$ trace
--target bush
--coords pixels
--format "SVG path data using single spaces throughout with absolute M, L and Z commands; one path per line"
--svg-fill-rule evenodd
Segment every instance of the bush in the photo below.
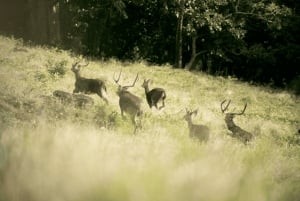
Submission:
M 52 60 L 48 60 L 47 64 L 47 68 L 49 73 L 51 76 L 55 76 L 64 77 L 64 74 L 65 76 L 67 70 L 66 66 L 67 62 L 66 60 L 61 60 L 63 61 L 56 62 Z

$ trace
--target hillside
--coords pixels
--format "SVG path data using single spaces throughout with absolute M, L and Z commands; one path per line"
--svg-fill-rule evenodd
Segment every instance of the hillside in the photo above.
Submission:
M 70 69 L 73 62 L 79 60 L 79 56 L 57 49 L 24 45 L 22 41 L 0 36 L 0 201 L 35 200 L 51 201 L 55 200 L 72 201 L 107 200 L 180 201 L 185 200 L 228 201 L 236 200 L 251 201 L 268 200 L 277 201 L 281 200 L 294 201 L 300 198 L 300 140 L 297 133 L 300 126 L 300 99 L 284 91 L 275 91 L 265 87 L 252 86 L 232 78 L 214 77 L 205 74 L 173 69 L 169 66 L 148 66 L 142 62 L 130 63 L 122 63 L 115 60 L 105 61 L 89 60 L 89 65 L 80 71 L 84 77 L 99 78 L 106 81 L 110 104 L 106 105 L 97 95 L 89 95 L 94 101 L 95 105 L 80 109 L 72 104 L 65 104 L 53 98 L 53 90 L 61 90 L 72 93 L 74 87 L 75 77 Z M 133 136 L 132 131 L 133 127 L 129 119 L 121 119 L 118 102 L 117 87 L 113 79 L 114 74 L 122 70 L 121 83 L 131 84 L 138 72 L 140 77 L 135 86 L 129 90 L 143 99 L 144 115 L 142 121 L 144 127 Z M 244 103 L 248 104 L 245 114 L 235 118 L 236 124 L 255 135 L 255 140 L 246 146 L 229 135 L 219 104 L 225 99 L 232 100 L 229 110 L 237 112 L 243 109 Z M 211 129 L 210 140 L 206 143 L 201 143 L 190 138 L 187 125 L 183 118 L 186 108 L 198 109 L 198 115 L 192 119 L 196 123 L 207 125 Z M 150 109 L 146 103 L 144 90 L 141 86 L 144 79 L 153 79 L 150 88 L 162 87 L 167 91 L 166 107 L 162 110 Z

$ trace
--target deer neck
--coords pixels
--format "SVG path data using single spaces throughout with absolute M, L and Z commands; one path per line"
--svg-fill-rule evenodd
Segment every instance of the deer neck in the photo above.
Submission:
M 188 119 L 187 121 L 189 129 L 190 127 L 191 129 L 193 124 L 191 119 Z
M 149 91 L 149 87 L 148 86 L 144 86 L 145 91 L 146 95 Z
M 80 72 L 76 71 L 78 72 L 74 72 L 76 80 L 80 79 L 81 77 Z
M 230 117 L 226 115 L 225 119 L 225 123 L 226 123 L 228 129 L 232 131 L 233 130 L 238 127 L 235 123 L 234 124 L 233 118 Z

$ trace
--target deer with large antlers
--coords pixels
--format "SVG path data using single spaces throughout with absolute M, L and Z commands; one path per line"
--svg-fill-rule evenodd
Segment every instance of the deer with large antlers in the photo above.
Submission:
M 150 79 L 146 80 L 145 79 L 142 85 L 142 86 L 145 90 L 146 98 L 148 104 L 151 109 L 153 105 L 154 106 L 159 110 L 166 106 L 165 105 L 164 101 L 166 97 L 166 93 L 164 89 L 160 88 L 154 88 L 151 90 L 149 90 L 149 85 Z M 158 108 L 158 102 L 162 101 L 162 105 Z
M 114 76 L 114 80 L 117 85 L 118 83 L 118 89 L 117 94 L 119 97 L 119 104 L 121 112 L 122 117 L 124 117 L 124 113 L 128 114 L 129 115 L 131 120 L 134 125 L 134 133 L 136 133 L 137 128 L 142 126 L 140 125 L 137 122 L 136 118 L 139 117 L 141 118 L 143 112 L 142 109 L 142 99 L 134 95 L 128 91 L 128 88 L 133 87 L 134 87 L 136 82 L 138 79 L 138 73 L 132 85 L 122 86 L 119 82 L 121 76 L 122 70 L 121 70 L 119 74 L 118 78 L 115 78 L 115 73 Z
M 204 125 L 194 124 L 192 121 L 192 115 L 197 115 L 198 111 L 198 110 L 191 111 L 191 110 L 186 109 L 186 114 L 184 117 L 185 120 L 187 121 L 189 130 L 189 134 L 191 138 L 195 138 L 201 141 L 206 142 L 210 139 L 209 138 L 210 131 L 208 127 Z
M 224 104 L 226 103 L 226 100 L 223 100 L 221 104 L 221 110 L 223 114 L 225 114 L 225 122 L 227 126 L 228 130 L 230 130 L 232 133 L 232 137 L 234 137 L 240 140 L 245 144 L 249 143 L 253 138 L 253 136 L 250 132 L 246 131 L 238 126 L 234 123 L 233 118 L 237 115 L 243 115 L 247 107 L 247 102 L 245 105 L 243 110 L 239 113 L 226 113 L 225 112 L 228 108 L 231 102 L 231 100 L 229 100 L 225 106 L 224 108 Z
M 74 72 L 76 81 L 75 82 L 75 88 L 73 91 L 73 93 L 77 93 L 82 92 L 86 94 L 96 94 L 101 98 L 108 104 L 107 93 L 106 85 L 105 85 L 104 81 L 103 81 L 99 79 L 95 79 L 85 78 L 80 75 L 80 71 L 81 67 L 86 67 L 89 63 L 84 64 L 80 64 L 78 61 L 74 63 L 73 62 L 71 70 Z

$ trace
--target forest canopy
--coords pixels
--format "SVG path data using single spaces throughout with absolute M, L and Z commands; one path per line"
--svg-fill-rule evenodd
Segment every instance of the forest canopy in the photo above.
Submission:
M 244 80 L 270 84 L 274 86 L 285 87 L 289 85 L 299 85 L 300 42 L 299 37 L 300 30 L 299 2 L 291 0 L 257 0 L 253 1 L 245 0 L 87 0 L 29 0 L 20 4 L 21 0 L 14 0 L 7 4 L 10 9 L 18 9 L 19 16 L 14 18 L 22 17 L 24 20 L 20 22 L 12 17 L 8 18 L 2 12 L 1 16 L 9 20 L 2 20 L 0 26 L 1 33 L 12 34 L 37 43 L 49 44 L 71 50 L 84 55 L 103 59 L 116 58 L 120 60 L 133 61 L 142 60 L 154 64 L 170 64 L 177 68 L 203 71 L 215 75 L 235 76 Z M 18 30 L 6 27 L 18 22 Z

